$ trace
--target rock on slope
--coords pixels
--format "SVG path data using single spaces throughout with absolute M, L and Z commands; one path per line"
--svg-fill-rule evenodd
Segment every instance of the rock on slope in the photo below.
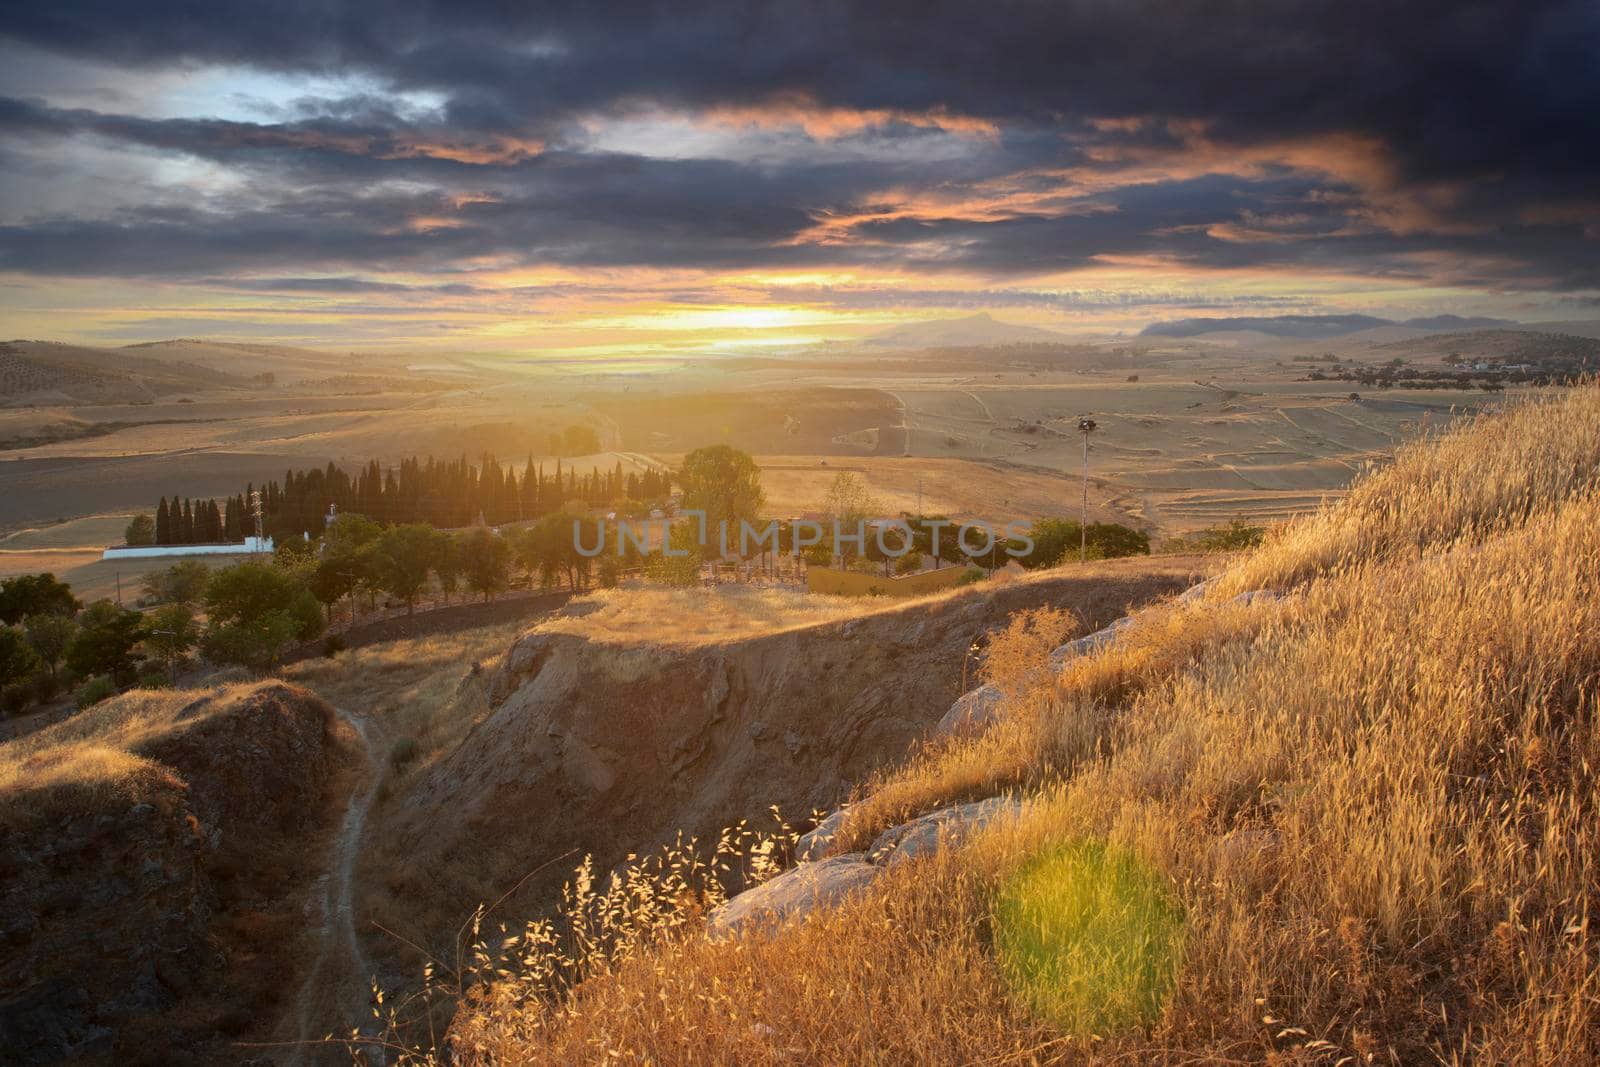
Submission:
M 1070 570 L 1038 580 L 976 588 L 951 599 L 722 644 L 685 646 L 599 644 L 572 633 L 533 631 L 514 644 L 493 684 L 494 709 L 453 754 L 413 784 L 391 822 L 410 873 L 389 872 L 391 894 L 454 902 L 456 914 L 511 887 L 536 866 L 575 849 L 575 855 L 532 878 L 513 904 L 524 911 L 541 903 L 586 853 L 602 868 L 672 841 L 679 831 L 706 837 L 741 819 L 770 826 L 770 806 L 794 820 L 836 804 L 874 768 L 902 756 L 940 717 L 963 686 L 963 660 L 974 638 L 1001 625 L 1013 611 L 1045 603 L 1069 606 L 1093 628 L 1121 615 L 1130 605 L 1179 591 L 1193 580 L 1194 560 L 1142 560 L 1075 578 Z M 460 871 L 473 871 L 476 884 L 454 881 Z
M 260 1033 L 256 1027 L 273 1016 L 269 990 L 285 982 L 273 950 L 291 946 L 301 923 L 293 898 L 305 853 L 299 845 L 325 821 L 328 792 L 348 753 L 338 720 L 328 706 L 306 690 L 275 683 L 195 693 L 125 696 L 128 717 L 119 719 L 117 706 L 91 711 L 103 732 L 87 732 L 73 719 L 28 738 L 26 751 L 0 754 L 21 761 L 0 812 L 0 1058 L 8 1062 L 237 1062 L 241 1054 L 224 1039 Z M 96 753 L 117 752 L 119 774 L 98 774 Z M 153 712 L 164 721 L 152 730 L 135 721 Z M 75 765 L 83 772 L 52 776 L 51 768 Z

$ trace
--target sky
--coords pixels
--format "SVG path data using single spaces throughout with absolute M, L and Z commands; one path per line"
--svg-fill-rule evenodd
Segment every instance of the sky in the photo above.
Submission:
M 14 0 L 0 8 L 0 335 L 111 345 L 177 336 L 520 355 L 719 353 L 845 341 L 904 322 L 977 313 L 1069 332 L 1135 331 L 1152 320 L 1194 316 L 1362 312 L 1396 318 L 1447 313 L 1541 321 L 1600 317 L 1600 3 L 1120 1 L 600 3 Z

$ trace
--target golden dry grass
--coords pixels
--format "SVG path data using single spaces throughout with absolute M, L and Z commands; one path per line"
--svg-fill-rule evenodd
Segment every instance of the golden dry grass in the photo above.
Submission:
M 786 632 L 873 615 L 901 612 L 914 613 L 931 605 L 965 597 L 980 596 L 1002 584 L 1049 582 L 1068 574 L 1090 578 L 1132 574 L 1169 565 L 1176 568 L 1198 556 L 1152 560 L 1145 556 L 1083 563 L 1072 562 L 1056 569 L 1017 573 L 1002 569 L 975 586 L 959 587 L 915 597 L 844 597 L 779 588 L 732 584 L 690 588 L 641 587 L 600 590 L 572 600 L 565 609 L 539 625 L 537 629 L 575 634 L 599 643 L 618 644 L 643 643 L 688 646 L 734 641 Z
M 477 671 L 492 667 L 527 623 L 516 621 L 451 632 L 381 642 L 338 653 L 333 657 L 304 660 L 285 667 L 279 672 L 284 679 L 307 686 L 337 707 L 366 716 L 378 727 L 380 737 L 391 745 L 409 740 L 415 750 L 396 771 L 414 772 L 426 766 L 457 743 L 487 709 L 480 690 L 462 684 Z
M 464 1062 L 803 1063 L 1589 1063 L 1600 1059 L 1600 942 L 1590 925 L 1600 898 L 1600 644 L 1600 389 L 1584 388 L 1409 450 L 1338 505 L 1234 564 L 1204 603 L 1153 608 L 1128 637 L 1028 691 L 999 727 L 976 739 L 933 748 L 876 783 L 850 822 L 854 840 L 900 816 L 1013 784 L 1031 797 L 1021 816 L 931 858 L 893 867 L 854 901 L 774 933 L 713 944 L 676 920 L 631 952 L 592 960 L 577 988 L 530 994 L 516 967 L 484 980 L 455 1020 L 455 1053 Z M 1052 1028 L 1009 993 L 989 943 L 998 889 L 1032 856 L 1081 839 L 1106 841 L 1163 873 L 1187 916 L 1183 959 L 1160 1018 L 1148 1027 L 1096 1034 Z M 1282 602 L 1226 603 L 1228 594 L 1268 583 L 1293 592 Z M 661 915 L 663 898 L 642 887 L 648 913 Z
M 248 696 L 265 683 L 253 683 L 200 690 L 134 690 L 98 703 L 60 722 L 0 746 L 0 809 L 20 817 L 26 811 L 76 802 L 72 799 L 108 795 L 134 797 L 142 781 L 170 774 L 160 765 L 138 754 L 135 750 L 183 725 L 188 725 L 220 712 Z M 191 709 L 187 718 L 180 719 L 186 708 Z

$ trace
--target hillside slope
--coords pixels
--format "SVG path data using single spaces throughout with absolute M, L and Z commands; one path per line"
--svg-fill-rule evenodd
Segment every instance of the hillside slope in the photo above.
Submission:
M 1600 1059 L 1600 943 L 1592 920 L 1600 906 L 1600 528 L 1600 389 L 1589 386 L 1479 420 L 1410 448 L 1357 483 L 1344 501 L 1283 530 L 1226 570 L 1201 596 L 1147 607 L 1109 643 L 1047 671 L 981 735 L 928 748 L 878 777 L 842 821 L 840 848 L 860 851 L 884 828 L 956 802 L 1005 793 L 1023 799 L 1019 816 L 892 867 L 838 905 L 772 931 L 713 942 L 663 896 L 641 891 L 626 913 L 648 929 L 583 962 L 576 996 L 537 975 L 548 955 L 530 951 L 527 970 L 486 979 L 455 1023 L 453 1051 L 465 1062 L 563 1062 L 610 1057 L 670 1064 L 1046 1062 L 1101 1063 L 1593 1063 Z M 996 958 L 1002 903 L 1041 858 L 1087 847 L 1112 850 L 1162 885 L 1181 921 L 1172 969 L 1151 982 L 1156 997 L 1133 1024 L 1087 1030 L 1062 1020 L 1100 1015 L 1107 988 L 1090 982 L 1052 987 L 1050 1000 L 1078 1010 L 1053 1016 L 1032 1006 L 1049 970 L 1026 976 Z M 1115 910 L 1120 884 L 1071 887 Z M 1073 959 L 1101 950 L 1092 940 L 1062 948 Z
M 670 644 L 584 627 L 584 600 L 517 641 L 491 683 L 492 710 L 451 754 L 394 801 L 387 856 L 378 874 L 397 913 L 445 915 L 438 929 L 406 928 L 408 937 L 453 933 L 472 904 L 495 900 L 543 862 L 563 857 L 502 905 L 508 914 L 541 910 L 585 854 L 603 869 L 671 842 L 679 832 L 710 836 L 742 819 L 770 825 L 773 805 L 793 820 L 840 801 L 876 768 L 902 757 L 961 691 L 968 647 L 1016 610 L 1047 602 L 1069 607 L 1089 626 L 1103 624 L 1133 605 L 1183 589 L 1207 564 L 1197 557 L 1119 560 L 971 590 L 935 601 L 896 608 L 856 604 L 865 616 L 730 639 Z
M 0 969 L 0 1042 L 6 1062 L 239 1062 L 232 1040 L 267 1037 L 293 982 L 297 948 L 305 930 L 299 896 L 310 873 L 307 843 L 329 823 L 328 806 L 349 759 L 349 738 L 329 707 L 306 690 L 275 682 L 187 693 L 134 691 L 0 749 L 0 912 L 6 953 Z

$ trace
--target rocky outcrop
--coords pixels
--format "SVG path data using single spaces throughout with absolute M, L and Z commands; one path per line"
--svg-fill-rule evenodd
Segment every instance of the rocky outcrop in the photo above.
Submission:
M 967 737 L 979 735 L 1004 716 L 1005 697 L 994 685 L 983 685 L 962 695 L 948 710 L 932 732 L 937 737 Z M 1050 652 L 1048 670 L 1058 672 L 1074 659 L 1091 654 L 1115 642 L 1137 621 L 1135 616 L 1127 615 L 1094 632 L 1059 646 Z M 1228 600 L 1227 604 L 1247 604 L 1280 601 L 1283 595 L 1273 590 L 1255 590 L 1238 594 Z M 1208 579 L 1185 589 L 1175 600 L 1184 603 L 1198 603 L 1214 580 Z
M 950 807 L 929 813 L 885 831 L 876 838 L 866 853 L 871 863 L 887 866 L 930 854 L 942 847 L 957 847 L 969 837 L 998 819 L 1015 817 L 1021 810 L 1021 802 L 1007 797 L 994 797 L 982 801 Z
M 127 750 L 144 760 L 130 778 L 107 784 L 72 781 L 6 793 L 0 830 L 0 1057 L 10 1064 L 99 1056 L 111 1060 L 225 1062 L 234 1052 L 211 1051 L 218 1015 L 225 1015 L 230 941 L 218 928 L 238 908 L 261 915 L 286 893 L 289 867 L 275 854 L 321 823 L 330 776 L 346 756 L 330 708 L 305 690 L 276 684 L 203 696 L 180 709 L 170 725 Z M 47 744 L 36 758 L 50 758 Z
M 806 851 L 813 857 L 758 886 L 737 895 L 713 911 L 707 923 L 708 936 L 718 940 L 755 928 L 771 927 L 798 920 L 821 908 L 831 907 L 872 882 L 884 869 L 898 863 L 930 856 L 942 848 L 959 846 L 970 836 L 1000 818 L 1014 818 L 1021 810 L 1021 802 L 1007 797 L 998 797 L 941 809 L 884 831 L 866 852 L 820 856 L 834 839 L 845 812 L 835 812 L 820 826 L 831 826 L 827 841 Z
M 867 862 L 863 853 L 851 853 L 797 866 L 752 889 L 738 895 L 714 911 L 708 920 L 707 933 L 714 939 L 721 939 L 743 931 L 799 919 L 819 908 L 835 905 L 874 880 L 883 868 Z
M 967 737 L 982 733 L 1000 717 L 1004 702 L 1004 695 L 996 686 L 986 684 L 961 696 L 950 708 L 935 728 L 935 733 L 940 736 Z
M 833 812 L 820 821 L 816 827 L 801 836 L 796 843 L 795 856 L 797 862 L 804 863 L 822 859 L 831 855 L 840 830 L 848 813 L 849 807 L 845 806 Z

